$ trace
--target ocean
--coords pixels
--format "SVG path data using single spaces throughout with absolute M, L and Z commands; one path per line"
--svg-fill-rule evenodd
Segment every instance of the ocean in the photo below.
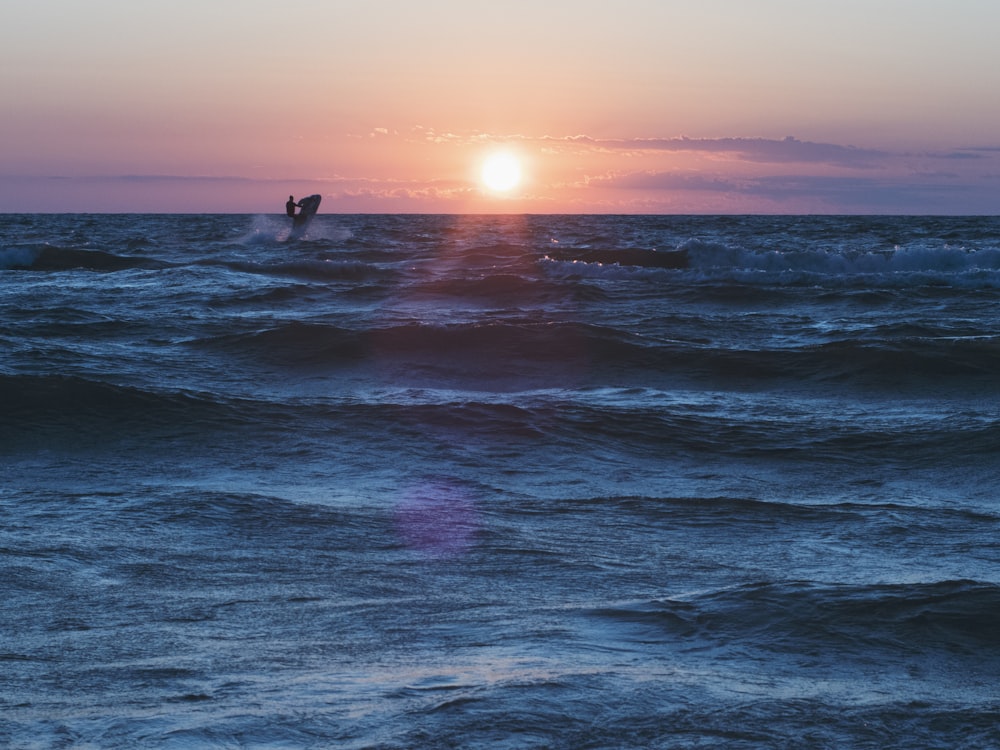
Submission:
M 919 217 L 319 215 L 299 239 L 285 217 L 266 215 L 2 215 L 0 224 L 0 747 L 33 748 L 999 748 L 1000 733 L 1000 218 Z

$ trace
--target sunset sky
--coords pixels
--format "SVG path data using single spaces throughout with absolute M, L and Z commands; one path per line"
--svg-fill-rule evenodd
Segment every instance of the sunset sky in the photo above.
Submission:
M 999 213 L 1000 204 L 1000 2 L 993 0 L 511 0 L 502 3 L 473 0 L 296 0 L 176 0 L 158 4 L 118 0 L 33 0 L 0 7 L 0 212 L 281 212 L 288 194 L 322 193 L 324 212 L 745 213 Z M 508 190 L 490 190 L 480 178 L 483 161 L 499 150 L 517 160 L 522 179 Z

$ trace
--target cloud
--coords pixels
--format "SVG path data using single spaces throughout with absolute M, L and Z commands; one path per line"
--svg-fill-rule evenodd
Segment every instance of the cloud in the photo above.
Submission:
M 183 175 L 155 174 L 126 174 L 124 175 L 94 176 L 86 179 L 97 181 L 147 183 L 174 182 L 217 183 L 246 182 L 257 181 L 252 178 L 239 176 Z
M 607 152 L 687 152 L 730 155 L 740 160 L 757 163 L 806 163 L 858 168 L 874 168 L 893 154 L 887 151 L 835 144 L 800 140 L 793 136 L 777 139 L 754 137 L 691 138 L 685 136 L 669 137 L 610 139 L 581 134 L 563 136 L 510 134 L 436 132 L 420 128 L 420 135 L 424 140 L 434 143 L 456 143 L 513 142 L 538 143 L 553 151 L 564 147 L 592 149 Z
M 732 178 L 709 174 L 686 172 L 661 172 L 643 171 L 637 172 L 613 174 L 588 178 L 586 182 L 586 186 L 612 189 L 654 191 L 695 191 L 728 192 L 740 189 L 740 183 Z
M 947 160 L 981 160 L 991 158 L 984 153 L 979 153 L 979 151 L 985 151 L 985 149 L 971 149 L 969 150 L 959 150 L 943 153 L 937 153 L 927 154 L 931 158 Z
M 588 139 L 584 136 L 572 136 L 566 141 L 576 144 L 588 142 L 602 148 L 620 150 L 694 152 L 735 155 L 742 160 L 761 163 L 821 163 L 841 166 L 864 167 L 874 166 L 890 154 L 884 151 L 825 143 L 802 141 L 790 136 L 780 140 L 748 137 L 698 138 L 679 137 L 667 138 L 639 138 L 618 140 L 600 139 Z
M 656 195 L 696 193 L 711 201 L 727 200 L 748 210 L 831 213 L 869 213 L 983 214 L 993 213 L 998 197 L 996 188 L 990 189 L 982 183 L 963 183 L 954 177 L 938 174 L 912 175 L 908 177 L 863 174 L 851 176 L 833 175 L 759 175 L 750 177 L 688 172 L 662 172 L 645 171 L 604 175 L 588 178 L 585 187 L 633 192 L 643 200 L 657 200 Z
M 782 202 L 803 198 L 812 198 L 820 200 L 831 207 L 845 212 L 888 213 L 908 212 L 933 214 L 942 213 L 981 213 L 988 207 L 988 201 L 984 203 L 982 193 L 976 186 L 957 184 L 951 181 L 900 179 L 866 179 L 858 177 L 818 176 L 773 176 L 758 178 L 748 189 L 755 195 Z

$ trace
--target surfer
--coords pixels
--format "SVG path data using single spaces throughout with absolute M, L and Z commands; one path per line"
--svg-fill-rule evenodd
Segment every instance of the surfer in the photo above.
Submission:
M 290 194 L 289 199 L 286 203 L 286 213 L 288 217 L 294 218 L 296 214 L 295 213 L 296 207 L 301 206 L 301 202 L 297 203 L 295 202 L 294 197 Z

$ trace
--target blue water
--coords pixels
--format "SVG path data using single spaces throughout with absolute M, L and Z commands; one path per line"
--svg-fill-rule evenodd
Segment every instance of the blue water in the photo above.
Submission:
M 1000 378 L 1000 219 L 911 217 L 318 216 L 300 240 L 278 216 L 6 215 L 0 223 L 0 746 L 15 748 L 1000 748 Z

